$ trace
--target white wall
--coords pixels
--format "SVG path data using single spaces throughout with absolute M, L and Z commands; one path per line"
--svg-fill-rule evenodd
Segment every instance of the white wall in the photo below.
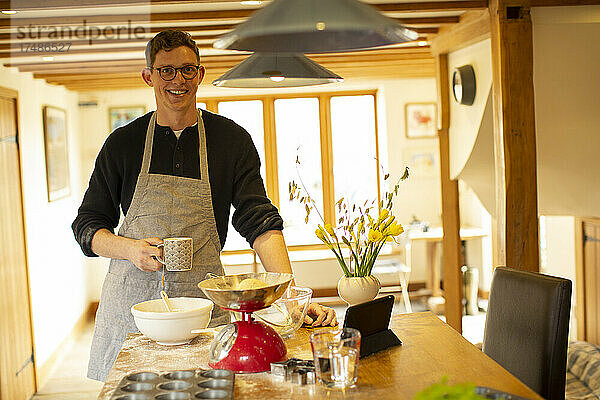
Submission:
M 30 74 L 18 73 L 11 69 L 0 67 L 0 86 L 18 91 L 18 122 L 24 207 L 29 275 L 31 287 L 31 300 L 36 358 L 38 365 L 43 364 L 70 332 L 88 304 L 85 290 L 87 280 L 86 271 L 82 266 L 82 255 L 74 239 L 70 226 L 77 210 L 80 173 L 80 160 L 76 156 L 81 138 L 76 94 L 61 87 L 51 86 L 40 80 L 33 79 Z M 68 139 L 71 195 L 49 203 L 47 198 L 42 109 L 45 104 L 66 109 L 67 119 L 66 123 Z
M 600 114 L 598 104 L 598 91 L 600 87 L 600 12 L 600 6 L 580 6 L 576 7 L 532 8 L 533 30 L 535 108 L 538 157 L 538 175 L 539 207 L 542 214 L 551 215 L 600 216 L 600 169 L 598 165 L 598 151 L 600 147 Z
M 476 187 L 468 184 L 476 184 L 471 179 L 474 175 L 467 172 L 474 170 L 478 179 L 482 176 L 480 166 L 473 164 L 475 159 L 474 146 L 480 138 L 482 122 L 485 113 L 492 82 L 491 57 L 491 41 L 487 39 L 452 53 L 448 54 L 448 65 L 449 81 L 451 82 L 454 69 L 464 65 L 472 65 L 475 72 L 476 82 L 476 93 L 473 105 L 469 106 L 457 103 L 451 93 L 450 108 L 449 143 L 450 147 L 450 174 L 453 179 L 459 179 L 459 194 L 461 226 L 471 226 L 484 229 L 488 236 L 483 238 L 467 242 L 466 253 L 467 266 L 479 269 L 479 287 L 483 290 L 488 291 L 491 283 L 492 263 L 491 230 L 491 217 L 489 213 L 484 207 L 475 191 Z M 484 160 L 489 158 L 493 162 L 493 153 L 483 155 Z M 493 189 L 495 182 L 489 180 L 484 183 Z
M 391 183 L 399 178 L 412 152 L 419 151 L 432 153 L 437 161 L 431 174 L 413 170 L 411 178 L 401 186 L 401 192 L 394 208 L 395 215 L 401 223 L 408 224 L 412 215 L 438 226 L 441 222 L 441 209 L 439 173 L 439 153 L 437 139 L 407 139 L 405 135 L 404 106 L 406 102 L 436 102 L 435 78 L 426 79 L 380 80 L 348 80 L 341 84 L 302 88 L 291 88 L 286 90 L 272 89 L 267 93 L 293 93 L 342 91 L 378 89 L 378 126 L 380 141 L 380 157 L 383 163 L 387 162 Z M 81 143 L 82 191 L 86 188 L 97 153 L 108 135 L 108 107 L 146 104 L 148 111 L 156 108 L 152 89 L 146 88 L 133 90 L 91 92 L 81 96 L 82 101 L 98 103 L 98 105 L 80 108 L 81 122 L 90 128 L 86 132 L 86 140 Z M 341 269 L 332 261 L 293 261 L 298 284 L 319 288 L 334 287 L 341 274 Z M 108 264 L 107 260 L 100 258 L 90 258 L 85 261 L 93 274 L 88 286 L 90 294 L 93 298 L 99 298 L 101 286 Z M 264 90 L 220 88 L 202 84 L 198 92 L 199 101 L 204 97 L 264 94 Z M 411 279 L 415 281 L 424 281 L 426 276 L 425 249 L 415 245 L 413 249 L 413 263 L 414 269 Z M 237 271 L 243 270 L 236 266 Z
M 450 111 L 450 125 L 449 129 L 450 145 L 450 174 L 452 178 L 456 178 L 463 168 L 468 159 L 475 142 L 492 83 L 491 50 L 491 40 L 488 39 L 448 54 L 449 81 L 452 82 L 453 69 L 465 65 L 472 65 L 475 73 L 476 81 L 476 95 L 472 106 L 456 103 L 451 92 Z
M 596 187 L 600 179 L 600 170 L 597 166 L 597 151 L 600 147 L 600 114 L 597 110 L 596 92 L 600 85 L 600 18 L 600 6 L 577 6 L 573 7 L 541 7 L 532 9 L 533 35 L 533 61 L 538 184 L 538 207 L 540 215 L 600 216 L 600 191 Z M 486 111 L 481 121 L 481 107 L 488 92 L 483 91 L 491 85 L 491 60 L 489 39 L 449 55 L 449 67 L 471 63 L 475 66 L 478 88 L 475 103 L 472 107 L 461 106 L 451 101 L 450 133 L 451 171 L 453 175 L 479 180 L 477 185 L 472 186 L 482 197 L 484 204 L 494 207 L 490 199 L 495 199 L 494 184 L 485 185 L 487 175 L 479 172 L 484 169 L 490 171 L 489 176 L 493 176 L 494 160 L 492 151 L 479 149 L 474 166 L 472 148 L 476 133 L 491 135 L 491 113 Z M 488 149 L 493 137 L 477 138 L 483 148 Z M 470 168 L 472 173 L 464 174 Z
M 571 216 L 548 216 L 541 219 L 540 225 L 543 229 L 542 233 L 543 235 L 541 250 L 541 271 L 542 273 L 569 279 L 573 282 L 573 289 L 571 303 L 571 323 L 569 336 L 572 340 L 576 340 L 577 336 L 576 309 L 576 291 L 575 244 L 574 238 L 575 232 L 575 218 Z

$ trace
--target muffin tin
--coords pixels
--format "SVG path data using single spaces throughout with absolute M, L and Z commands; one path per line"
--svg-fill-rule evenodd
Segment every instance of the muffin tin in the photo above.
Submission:
M 209 399 L 222 399 L 229 400 L 233 399 L 235 374 L 231 371 L 219 369 L 195 370 L 188 370 L 168 371 L 160 373 L 140 371 L 126 376 L 119 382 L 110 400 L 176 400 Z

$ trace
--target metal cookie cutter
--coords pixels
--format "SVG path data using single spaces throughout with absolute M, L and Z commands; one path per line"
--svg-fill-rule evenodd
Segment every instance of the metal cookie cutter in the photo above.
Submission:
M 295 358 L 292 358 L 286 361 L 271 363 L 271 374 L 282 380 L 290 381 L 294 383 L 302 385 L 315 383 L 315 369 L 313 360 L 303 360 Z

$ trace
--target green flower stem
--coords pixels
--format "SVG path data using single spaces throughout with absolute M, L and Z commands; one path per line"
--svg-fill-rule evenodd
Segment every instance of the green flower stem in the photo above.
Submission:
M 372 257 L 368 264 L 367 276 L 368 275 L 370 275 L 376 259 L 381 249 L 385 243 L 385 240 L 382 240 L 378 245 L 376 249 L 373 253 Z
M 359 263 L 359 259 L 356 254 L 351 245 L 352 244 L 348 245 L 347 243 L 347 247 L 350 249 L 351 255 L 351 257 L 354 258 L 355 262 L 355 265 L 358 267 L 354 269 L 357 269 L 360 264 Z
M 350 271 L 350 270 L 346 264 L 344 259 L 343 258 L 343 254 L 340 246 L 336 236 L 336 243 L 339 252 L 339 256 L 338 256 L 334 249 L 334 253 L 336 253 L 336 257 L 338 257 L 338 261 L 340 264 L 346 276 L 351 276 Z
M 333 252 L 337 259 L 346 277 L 347 276 L 351 276 L 342 254 L 341 248 L 339 247 L 339 243 L 336 242 L 339 251 L 339 255 L 332 243 L 325 240 L 322 241 L 327 245 L 327 247 Z

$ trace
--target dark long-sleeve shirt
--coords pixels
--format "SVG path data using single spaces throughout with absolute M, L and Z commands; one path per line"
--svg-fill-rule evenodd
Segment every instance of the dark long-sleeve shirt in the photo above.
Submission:
M 260 163 L 258 154 L 249 134 L 241 127 L 229 119 L 203 110 L 202 114 L 205 127 L 209 175 L 214 213 L 221 246 L 225 244 L 231 204 L 235 209 L 232 220 L 233 226 L 251 245 L 258 236 L 269 230 L 283 230 L 283 222 L 276 208 L 266 196 L 263 182 L 260 173 Z M 76 239 L 86 256 L 96 256 L 91 249 L 91 239 L 97 230 L 105 228 L 112 232 L 118 224 L 121 210 L 126 215 L 130 205 L 141 168 L 146 132 L 152 114 L 149 113 L 115 130 L 107 139 L 98 155 L 89 185 L 72 227 Z M 180 176 L 201 179 L 199 160 L 199 140 L 196 126 L 186 128 L 178 139 L 170 128 L 156 125 L 149 173 Z

